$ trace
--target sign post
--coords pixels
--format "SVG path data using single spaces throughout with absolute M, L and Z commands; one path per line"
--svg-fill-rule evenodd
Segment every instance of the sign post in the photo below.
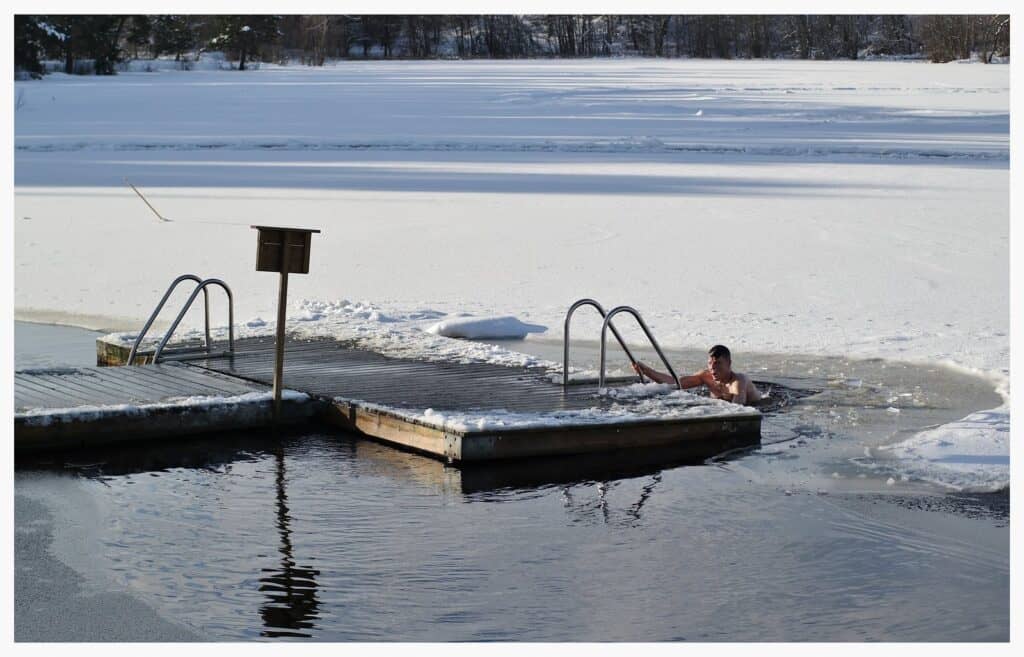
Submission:
M 283 371 L 288 280 L 288 273 L 308 274 L 310 256 L 311 234 L 321 232 L 315 229 L 305 229 L 263 226 L 250 226 L 258 230 L 257 271 L 276 272 L 280 274 L 276 331 L 276 343 L 273 388 L 273 411 L 275 423 L 280 417 L 280 406 L 283 383 Z

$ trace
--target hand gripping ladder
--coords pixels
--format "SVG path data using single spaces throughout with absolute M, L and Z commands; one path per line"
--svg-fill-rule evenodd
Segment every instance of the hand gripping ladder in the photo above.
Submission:
M 607 313 L 602 327 L 601 338 L 599 388 L 603 388 L 605 384 L 606 344 L 606 338 L 611 319 L 616 315 L 623 312 L 630 314 L 635 318 L 675 382 L 678 389 L 682 390 L 681 381 L 662 351 L 659 345 L 638 311 L 629 306 L 618 306 Z
M 635 317 L 670 373 L 675 379 L 678 387 L 679 381 L 674 370 L 668 362 L 650 331 L 637 311 L 627 306 L 620 306 L 607 313 L 598 301 L 588 298 L 583 298 L 572 304 L 567 312 L 564 325 L 563 348 L 563 387 L 567 387 L 569 383 L 569 354 L 570 324 L 573 313 L 580 307 L 586 305 L 594 307 L 604 319 L 601 336 L 601 364 L 599 382 L 599 387 L 604 387 L 605 375 L 606 347 L 606 332 L 610 329 L 631 362 L 635 365 L 637 361 L 614 326 L 611 322 L 612 317 L 621 312 L 628 312 Z M 639 374 L 640 382 L 644 381 L 643 375 Z
M 137 337 L 128 356 L 127 364 L 133 364 L 141 343 L 170 296 L 179 284 L 187 280 L 194 281 L 197 285 L 153 353 L 153 363 L 158 363 L 168 342 L 201 290 L 204 296 L 204 347 L 197 349 L 176 349 L 167 353 L 178 356 L 178 359 L 203 358 L 230 355 L 234 354 L 233 315 L 233 296 L 231 290 L 224 281 L 215 278 L 201 279 L 193 274 L 183 274 L 173 281 L 157 305 Z M 207 288 L 212 285 L 219 286 L 225 291 L 228 299 L 228 326 L 229 346 L 227 351 L 215 354 L 210 352 L 212 344 L 210 334 L 209 301 Z

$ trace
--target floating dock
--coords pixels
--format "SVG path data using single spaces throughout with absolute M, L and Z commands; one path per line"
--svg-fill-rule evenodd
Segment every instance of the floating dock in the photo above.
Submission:
M 17 451 L 70 448 L 153 439 L 175 438 L 184 435 L 265 427 L 273 421 L 270 386 L 179 363 L 169 363 L 133 367 L 54 368 L 23 370 L 15 373 L 14 398 L 15 447 Z M 281 422 L 289 423 L 305 421 L 317 414 L 315 401 L 305 396 L 291 395 L 283 403 Z
M 479 363 L 440 362 L 391 357 L 330 339 L 306 341 L 290 340 L 286 346 L 284 387 L 300 393 L 287 400 L 284 421 L 295 422 L 316 418 L 375 439 L 458 463 L 631 450 L 706 447 L 710 453 L 760 441 L 760 411 L 688 395 L 666 407 L 646 398 L 597 394 L 597 385 L 574 385 L 564 388 L 542 369 Z M 269 337 L 238 340 L 234 356 L 126 367 L 75 368 L 63 374 L 29 371 L 16 373 L 15 445 L 18 450 L 43 449 L 271 425 L 270 389 L 273 376 L 274 340 Z M 126 362 L 129 348 L 100 341 L 98 362 L 114 365 Z

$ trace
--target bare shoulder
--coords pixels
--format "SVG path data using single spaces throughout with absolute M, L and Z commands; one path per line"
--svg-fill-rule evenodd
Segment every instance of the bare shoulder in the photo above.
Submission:
M 735 373 L 741 388 L 746 390 L 748 394 L 748 402 L 755 402 L 760 400 L 762 396 L 761 393 L 754 384 L 750 376 L 740 373 Z

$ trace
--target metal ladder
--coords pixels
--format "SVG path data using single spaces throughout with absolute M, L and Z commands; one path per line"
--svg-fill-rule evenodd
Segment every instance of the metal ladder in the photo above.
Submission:
M 201 290 L 204 296 L 204 345 L 200 348 L 183 348 L 167 350 L 168 356 L 173 355 L 176 360 L 182 360 L 226 356 L 234 354 L 233 312 L 233 295 L 226 282 L 215 278 L 201 279 L 193 274 L 185 274 L 176 278 L 170 285 L 138 335 L 130 351 L 127 361 L 128 366 L 134 363 L 140 345 L 170 296 L 180 283 L 189 279 L 198 284 L 185 303 L 153 353 L 152 363 L 158 363 L 163 355 L 167 344 Z M 228 350 L 218 353 L 211 353 L 209 298 L 207 287 L 212 285 L 219 286 L 225 291 L 228 299 L 228 331 L 229 341 Z
M 583 298 L 572 304 L 567 312 L 564 324 L 563 347 L 563 387 L 567 387 L 569 383 L 569 360 L 570 326 L 572 315 L 580 307 L 586 305 L 594 307 L 600 314 L 604 320 L 601 332 L 600 369 L 598 384 L 601 389 L 605 386 L 606 352 L 606 343 L 607 333 L 610 329 L 631 362 L 635 365 L 637 361 L 614 326 L 611 321 L 614 316 L 623 312 L 630 314 L 635 318 L 664 364 L 675 381 L 678 388 L 682 389 L 678 376 L 664 355 L 659 345 L 638 311 L 629 306 L 619 306 L 606 313 L 603 307 L 595 300 L 588 298 Z M 639 374 L 640 381 L 644 382 L 643 374 Z

